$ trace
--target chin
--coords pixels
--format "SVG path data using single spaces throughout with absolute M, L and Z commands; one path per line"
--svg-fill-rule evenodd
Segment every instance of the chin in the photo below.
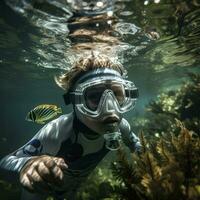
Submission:
M 104 126 L 104 133 L 113 132 L 114 132 L 118 131 L 119 127 L 119 123 L 111 123 L 107 124 L 104 124 L 103 128 Z

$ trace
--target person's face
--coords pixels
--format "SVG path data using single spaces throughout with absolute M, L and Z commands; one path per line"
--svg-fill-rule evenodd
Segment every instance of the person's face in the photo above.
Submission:
M 119 127 L 119 123 L 121 122 L 122 117 L 121 113 L 118 112 L 117 105 L 123 102 L 122 97 L 126 94 L 122 94 L 124 89 L 120 88 L 119 89 L 120 85 L 118 84 L 97 84 L 99 85 L 88 87 L 90 88 L 83 93 L 85 100 L 85 106 L 89 109 L 93 111 L 98 110 L 99 112 L 98 116 L 96 117 L 91 117 L 87 115 L 85 115 L 77 109 L 76 105 L 75 107 L 75 111 L 77 116 L 79 120 L 92 130 L 100 134 L 111 133 L 117 131 Z
M 91 72 L 87 74 L 75 84 L 72 94 L 74 95 L 74 107 L 77 118 L 89 128 L 95 132 L 101 134 L 113 133 L 119 131 L 119 125 L 122 118 L 122 114 L 128 111 L 133 107 L 134 99 L 132 95 L 134 87 L 133 83 L 125 80 L 113 70 L 107 69 L 103 71 L 97 71 Z

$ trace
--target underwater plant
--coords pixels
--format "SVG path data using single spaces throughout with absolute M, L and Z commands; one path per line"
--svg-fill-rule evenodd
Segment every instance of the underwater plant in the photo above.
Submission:
M 109 176 L 107 169 L 101 170 L 99 167 L 98 172 L 93 174 L 80 192 L 77 199 L 81 199 L 88 200 L 92 199 L 99 200 L 107 199 L 118 200 L 165 200 L 169 199 L 176 200 L 196 200 L 200 198 L 200 137 L 192 131 L 189 131 L 181 122 L 177 120 L 176 125 L 180 133 L 176 135 L 172 132 L 166 136 L 162 136 L 157 140 L 151 141 L 147 141 L 142 132 L 140 135 L 142 145 L 142 149 L 140 154 L 132 154 L 131 157 L 127 154 L 125 149 L 118 150 L 117 155 L 117 161 L 111 163 L 111 168 L 113 177 Z
M 199 110 L 200 104 L 200 74 L 189 73 L 188 75 L 190 79 L 190 81 L 185 82 L 180 89 L 160 94 L 157 99 L 150 102 L 146 109 L 147 113 L 144 119 L 139 119 L 135 128 L 142 129 L 149 138 L 153 137 L 153 140 L 157 139 L 154 136 L 158 137 L 163 134 L 173 132 L 177 135 L 179 131 L 176 125 L 176 119 L 182 121 L 185 125 L 187 129 L 194 132 L 200 136 L 200 114 Z M 138 120 L 134 119 L 134 122 Z
M 141 133 L 140 137 L 142 142 L 142 151 L 140 155 L 133 154 L 131 161 L 129 164 L 125 158 L 125 153 L 120 151 L 118 153 L 118 160 L 112 167 L 113 173 L 120 182 L 123 183 L 123 187 L 118 187 L 115 192 L 120 195 L 120 199 L 126 200 L 137 199 L 144 200 L 142 199 L 152 200 L 150 199 L 157 200 L 155 199 L 163 200 L 167 199 L 182 200 L 196 200 L 200 198 L 200 138 L 191 131 L 185 128 L 183 124 L 179 121 L 176 122 L 179 129 L 179 134 L 175 136 L 172 132 L 169 137 L 162 137 L 153 143 L 149 144 Z
M 111 163 L 105 163 L 105 162 L 100 165 L 102 166 L 97 167 L 93 173 L 91 174 L 82 187 L 78 192 L 76 199 L 79 200 L 115 200 L 115 196 L 117 196 L 112 192 L 114 191 L 114 187 L 119 183 L 113 178 L 111 170 L 109 168 L 109 164 Z
M 0 195 L 1 199 L 7 200 L 20 199 L 20 189 L 18 185 L 16 184 L 12 184 L 2 180 L 0 180 Z

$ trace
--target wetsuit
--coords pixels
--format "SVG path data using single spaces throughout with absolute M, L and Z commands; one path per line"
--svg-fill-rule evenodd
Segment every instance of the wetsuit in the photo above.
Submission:
M 75 118 L 73 113 L 63 115 L 45 125 L 29 142 L 19 149 L 3 158 L 0 162 L 0 173 L 4 175 L 4 179 L 10 181 L 10 180 L 18 182 L 19 178 L 19 174 L 21 169 L 32 156 L 48 155 L 52 156 L 63 157 L 69 168 L 64 172 L 65 176 L 65 185 L 61 188 L 55 188 L 54 193 L 57 199 L 62 199 L 62 196 L 65 192 L 65 197 L 71 200 L 75 198 L 76 191 L 82 183 L 109 151 L 105 146 L 105 142 L 103 136 L 91 140 L 86 138 L 83 133 L 91 130 Z M 124 143 L 129 147 L 131 151 L 138 151 L 140 147 L 140 143 L 139 140 L 131 130 L 128 122 L 123 118 L 120 124 L 120 130 Z M 40 200 L 46 199 L 46 195 L 42 196 L 38 194 L 33 194 L 24 190 L 22 194 L 22 200 Z

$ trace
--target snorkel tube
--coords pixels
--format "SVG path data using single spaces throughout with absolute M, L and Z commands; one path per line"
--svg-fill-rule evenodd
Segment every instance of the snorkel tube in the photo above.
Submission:
M 118 150 L 120 148 L 122 139 L 121 138 L 121 133 L 119 132 L 109 132 L 103 135 L 103 136 L 106 142 L 105 143 L 106 148 L 112 151 Z

